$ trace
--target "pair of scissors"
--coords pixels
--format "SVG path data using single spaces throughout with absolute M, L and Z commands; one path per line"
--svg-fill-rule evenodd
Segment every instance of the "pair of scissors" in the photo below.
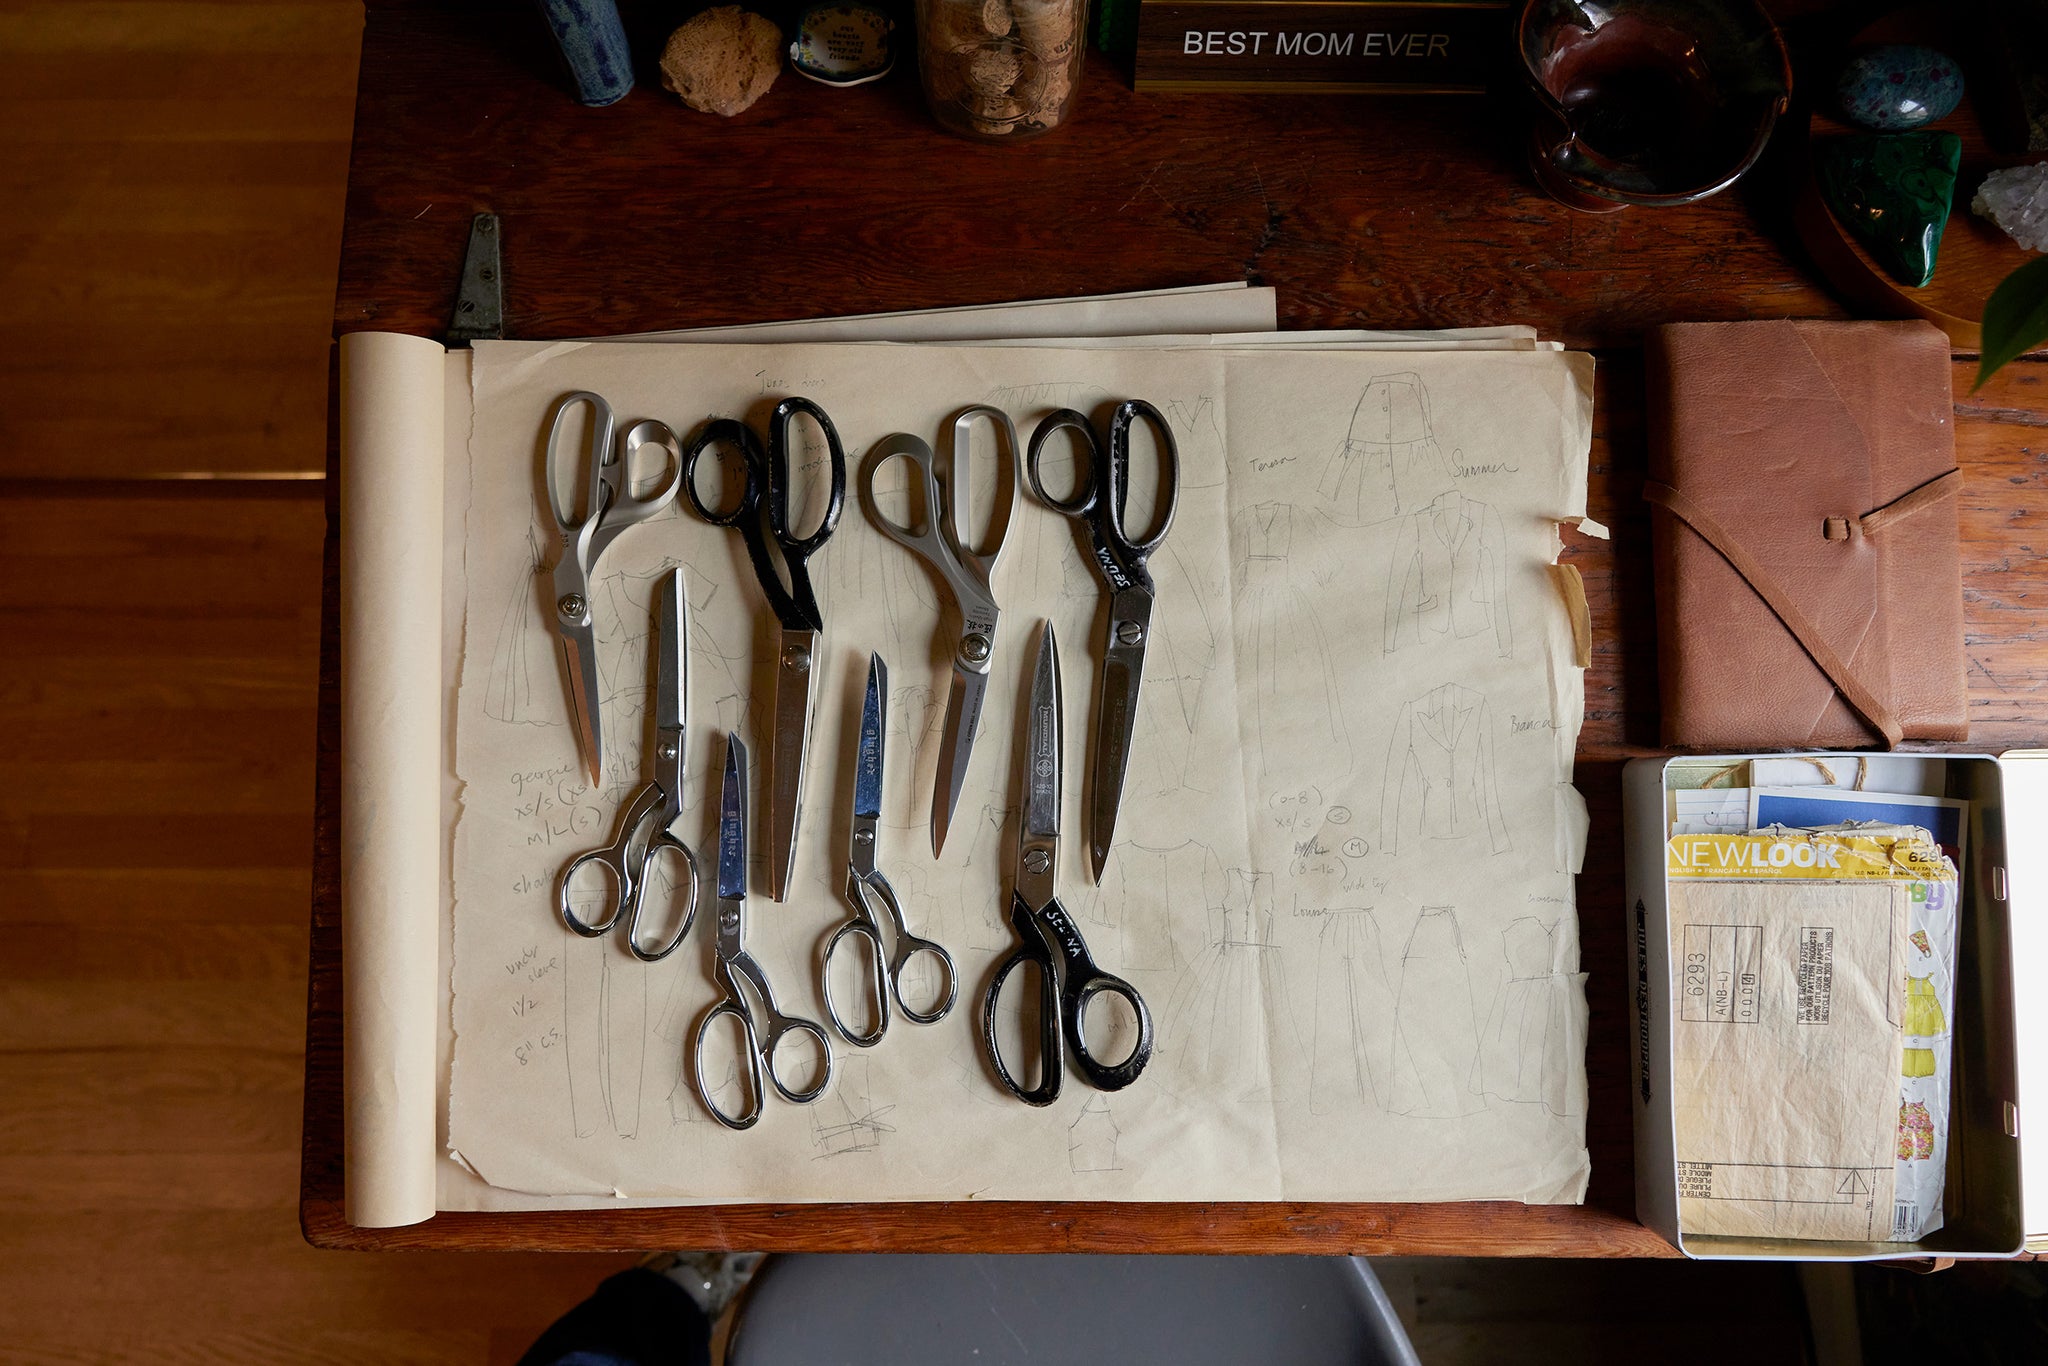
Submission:
M 865 1049 L 881 1041 L 889 1023 L 891 998 L 912 1023 L 931 1024 L 946 1016 L 954 1004 L 957 982 L 953 961 L 941 944 L 910 934 L 894 889 L 875 863 L 881 799 L 887 700 L 887 667 L 878 655 L 872 655 L 863 704 L 855 768 L 854 801 L 846 895 L 854 913 L 830 938 L 824 951 L 823 974 L 826 1009 L 832 1023 L 849 1043 Z M 850 939 L 860 941 L 864 981 L 873 988 L 867 1000 L 873 1024 L 868 1032 L 855 1031 L 839 1011 L 832 995 L 832 960 L 842 943 Z M 934 1010 L 919 1012 L 905 999 L 904 980 L 911 963 L 927 955 L 943 981 Z M 882 921 L 887 920 L 895 945 L 893 952 L 884 949 Z
M 674 951 L 688 933 L 697 910 L 698 870 L 695 852 L 669 829 L 682 810 L 687 704 L 687 606 L 682 570 L 676 569 L 663 579 L 656 596 L 657 678 L 654 701 L 656 720 L 653 774 L 622 815 L 617 836 L 610 845 L 578 855 L 564 868 L 558 886 L 558 911 L 567 928 L 585 937 L 600 937 L 625 918 L 627 947 L 645 962 L 658 961 Z M 685 912 L 672 937 L 651 947 L 644 945 L 640 929 L 646 889 L 657 858 L 666 851 L 680 856 L 687 878 Z M 594 864 L 607 874 L 612 894 L 610 914 L 599 920 L 582 919 L 572 906 L 572 884 L 580 870 Z
M 1111 594 L 1098 695 L 1089 802 L 1091 871 L 1099 883 L 1111 844 L 1136 723 L 1138 699 L 1156 592 L 1146 564 L 1171 527 L 1178 500 L 1180 467 L 1170 424 L 1152 404 L 1136 399 L 1117 404 L 1110 419 L 1106 449 L 1086 416 L 1069 409 L 1058 410 L 1040 423 L 1029 444 L 1027 468 L 1032 493 L 1047 507 L 1081 523 L 1087 533 L 1096 569 Z M 1162 465 L 1160 502 L 1155 525 L 1144 538 L 1131 539 L 1125 524 L 1130 478 L 1130 429 L 1140 416 L 1149 421 L 1157 435 Z M 1087 469 L 1079 472 L 1076 494 L 1065 500 L 1050 496 L 1041 477 L 1041 461 L 1047 440 L 1061 431 L 1071 431 L 1086 454 Z
M 603 552 L 626 528 L 654 517 L 673 504 L 683 476 L 677 438 L 666 424 L 650 419 L 634 423 L 616 442 L 613 409 L 600 394 L 577 390 L 561 398 L 554 410 L 546 446 L 545 475 L 550 507 L 562 537 L 562 552 L 554 572 L 556 627 L 562 641 L 572 719 L 593 787 L 601 781 L 603 760 L 599 677 L 590 579 Z M 568 482 L 562 476 L 564 422 L 578 405 L 588 406 L 590 421 L 584 471 Z M 649 445 L 661 449 L 665 460 L 661 476 L 647 494 L 635 495 L 634 458 Z M 580 506 L 569 505 L 567 484 L 581 481 L 583 488 Z
M 774 902 L 784 901 L 792 873 L 802 801 L 805 753 L 809 734 L 811 689 L 824 622 L 806 568 L 807 559 L 827 542 L 838 524 L 845 490 L 845 459 L 836 429 L 822 407 L 799 396 L 781 401 L 772 412 L 766 450 L 746 423 L 731 419 L 713 419 L 692 442 L 684 461 L 683 483 L 691 505 L 707 522 L 740 532 L 758 581 L 781 626 L 774 691 L 774 718 L 769 751 L 769 893 Z M 828 503 L 819 524 L 807 537 L 793 536 L 789 506 L 793 424 L 800 413 L 816 421 L 828 447 L 830 478 Z M 740 455 L 741 473 L 737 498 L 730 508 L 716 509 L 703 502 L 696 480 L 700 457 L 713 447 L 731 447 Z M 786 587 L 768 545 L 771 536 L 789 580 Z
M 983 1000 L 981 1035 L 1001 1082 L 1013 1094 L 1031 1105 L 1048 1105 L 1059 1097 L 1066 1056 L 1070 1051 L 1085 1078 L 1100 1091 L 1120 1090 L 1136 1080 L 1153 1053 L 1153 1024 L 1147 1006 L 1133 986 L 1095 965 L 1078 925 L 1055 895 L 1054 882 L 1058 860 L 1062 758 L 1062 710 L 1057 648 L 1050 622 L 1043 629 L 1026 715 L 1023 807 L 1010 920 L 1022 942 L 997 969 Z M 1004 984 L 1014 971 L 1028 963 L 1036 967 L 1039 983 L 1037 1085 L 1027 1089 L 1003 1059 L 997 1032 L 998 1003 Z M 1129 1055 L 1120 1063 L 1105 1063 L 1091 1051 L 1084 1028 L 1089 1001 L 1105 993 L 1121 997 L 1133 1013 L 1138 1037 Z
M 762 967 L 744 947 L 747 868 L 747 751 L 737 735 L 729 733 L 720 806 L 718 861 L 718 920 L 713 976 L 724 996 L 698 1023 L 693 1046 L 693 1080 L 699 1097 L 714 1117 L 731 1129 L 744 1130 L 755 1125 L 765 1106 L 764 1080 L 788 1101 L 801 1104 L 816 1100 L 830 1085 L 833 1061 L 829 1038 L 816 1022 L 781 1014 Z M 738 1022 L 742 1036 L 742 1056 L 749 1083 L 745 1109 L 728 1114 L 716 1104 L 705 1066 L 706 1037 L 714 1022 L 729 1015 Z M 822 1056 L 822 1068 L 814 1083 L 802 1090 L 790 1088 L 778 1075 L 776 1058 L 780 1044 L 791 1032 L 815 1036 Z M 760 1003 L 759 1019 L 742 989 L 743 981 Z
M 869 518 L 885 536 L 912 551 L 932 568 L 949 591 L 963 620 L 954 646 L 952 675 L 931 814 L 932 853 L 941 853 L 964 783 L 988 687 L 999 615 L 990 580 L 1007 533 L 1017 485 L 1017 436 L 1008 414 L 997 408 L 976 404 L 953 418 L 951 439 L 943 466 L 923 439 L 903 432 L 886 437 L 870 453 L 862 467 L 858 493 Z M 973 428 L 980 421 L 988 422 L 1001 449 L 997 452 L 998 489 L 988 530 L 979 549 L 966 546 L 957 518 L 969 503 L 967 474 Z M 876 477 L 885 464 L 900 457 L 914 466 L 912 522 L 905 526 L 884 513 L 873 493 Z

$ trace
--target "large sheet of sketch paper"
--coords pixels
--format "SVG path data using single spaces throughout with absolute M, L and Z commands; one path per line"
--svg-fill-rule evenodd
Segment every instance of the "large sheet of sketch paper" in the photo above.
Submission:
M 1568 781 L 1583 702 L 1567 613 L 1551 579 L 1558 522 L 1584 516 L 1591 360 L 1550 351 L 1373 354 L 847 346 L 704 347 L 483 343 L 474 361 L 456 768 L 462 791 L 454 841 L 452 1151 L 491 1186 L 522 1192 L 700 1202 L 974 1198 L 1579 1200 L 1585 1187 L 1582 991 L 1572 893 L 1584 812 Z M 602 561 L 596 588 L 608 752 L 605 785 L 586 789 L 544 599 L 557 536 L 538 499 L 543 433 L 554 401 L 579 387 L 605 393 L 624 422 L 658 416 L 686 434 L 709 414 L 761 414 L 781 394 L 802 393 L 831 412 L 854 471 L 873 442 L 897 429 L 936 439 L 950 413 L 973 401 L 1004 406 L 1024 436 L 1047 411 L 1142 395 L 1170 416 L 1184 466 L 1178 517 L 1151 565 L 1160 590 L 1118 843 L 1099 888 L 1087 876 L 1082 798 L 1104 596 L 1069 523 L 1020 496 L 995 584 L 1003 615 L 983 732 L 945 857 L 932 859 L 926 826 L 949 667 L 939 587 L 921 563 L 869 527 L 850 488 L 838 535 L 812 560 L 827 623 L 793 892 L 777 906 L 756 877 L 748 936 L 788 1009 L 820 1019 L 818 954 L 842 907 L 852 743 L 868 651 L 887 658 L 892 680 L 881 864 L 918 930 L 948 945 L 960 967 L 961 1001 L 940 1025 L 895 1024 L 877 1049 L 840 1048 L 832 1091 L 805 1108 L 772 1097 L 757 1128 L 734 1134 L 703 1112 L 687 1074 L 690 1030 L 712 1002 L 709 914 L 673 958 L 643 966 L 615 939 L 576 939 L 555 921 L 553 883 L 567 857 L 610 837 L 618 805 L 643 781 L 649 590 L 666 565 L 685 565 L 692 607 L 689 804 L 676 830 L 708 852 L 723 730 L 740 729 L 763 756 L 770 619 L 736 536 L 678 510 L 622 536 Z M 1063 893 L 1100 960 L 1147 996 L 1160 1030 L 1151 1068 L 1128 1090 L 1104 1096 L 1071 1075 L 1054 1107 L 1025 1107 L 995 1085 L 974 1037 L 979 995 L 1012 934 L 1006 922 L 1017 707 L 1039 621 L 1058 627 L 1067 705 Z

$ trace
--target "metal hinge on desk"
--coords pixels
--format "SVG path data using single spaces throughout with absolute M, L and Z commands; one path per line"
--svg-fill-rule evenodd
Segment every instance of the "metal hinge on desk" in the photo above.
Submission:
M 459 290 L 446 339 L 452 345 L 462 345 L 480 339 L 502 339 L 504 335 L 502 273 L 501 269 L 499 219 L 494 213 L 480 213 L 473 219 Z

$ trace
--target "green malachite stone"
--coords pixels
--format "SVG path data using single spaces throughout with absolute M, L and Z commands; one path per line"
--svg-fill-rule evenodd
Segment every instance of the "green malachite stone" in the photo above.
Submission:
M 1894 278 L 1916 288 L 1927 284 L 1935 272 L 1939 244 L 1950 211 L 1961 155 L 1960 139 L 1952 132 L 1920 131 L 1887 134 L 1839 136 L 1816 144 L 1814 155 L 1822 194 L 1834 213 L 1864 244 Z

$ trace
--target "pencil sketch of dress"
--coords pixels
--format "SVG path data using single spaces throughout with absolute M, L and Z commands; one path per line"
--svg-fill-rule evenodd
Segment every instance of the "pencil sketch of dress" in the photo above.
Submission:
M 1310 1096 L 1310 1111 L 1319 1114 L 1341 1113 L 1374 1104 L 1384 1109 L 1391 1097 L 1387 1072 L 1393 1043 L 1394 999 L 1387 980 L 1378 923 L 1372 910 L 1344 909 L 1326 914 L 1317 942 Z
M 1556 971 L 1554 930 L 1533 917 L 1518 917 L 1502 931 L 1502 946 L 1509 974 L 1482 1029 L 1471 1088 L 1506 1101 L 1543 1104 L 1555 1115 L 1583 1114 L 1581 1047 L 1574 1024 L 1575 975 Z
M 1340 520 L 1353 523 L 1368 522 L 1415 508 L 1451 486 L 1452 473 L 1432 430 L 1428 391 L 1417 373 L 1407 372 L 1373 378 L 1362 392 L 1344 440 L 1328 461 L 1319 488 Z
M 1221 905 L 1209 907 L 1209 943 L 1182 972 L 1167 1011 L 1167 1031 L 1162 1045 L 1176 1090 L 1187 1096 L 1220 1097 L 1228 1101 L 1254 1099 L 1271 1087 L 1270 1026 L 1272 1006 L 1286 1000 L 1279 949 L 1273 938 L 1272 875 L 1232 868 L 1225 873 Z
M 1204 584 L 1169 541 L 1150 562 L 1160 595 L 1192 605 L 1194 610 L 1177 623 L 1167 612 L 1156 616 L 1145 664 L 1144 686 L 1139 693 L 1142 722 L 1132 759 L 1131 788 L 1163 795 L 1188 787 L 1213 791 L 1212 775 L 1189 766 L 1194 756 L 1189 738 L 1196 733 L 1209 679 L 1217 664 L 1218 634 L 1212 616 L 1222 588 L 1220 573 L 1216 585 Z
M 1484 836 L 1493 854 L 1511 847 L 1498 795 L 1489 709 L 1482 694 L 1449 682 L 1403 705 L 1396 721 L 1383 778 L 1381 851 L 1390 855 L 1414 848 L 1418 838 L 1445 840 Z
M 1172 970 L 1198 956 L 1205 945 L 1217 942 L 1214 932 L 1221 920 L 1228 883 L 1222 862 L 1208 845 L 1191 839 L 1177 845 L 1154 847 L 1127 840 L 1115 845 L 1104 875 L 1105 883 L 1095 920 L 1119 932 L 1114 971 Z M 1189 934 L 1190 943 L 1177 947 L 1173 940 L 1176 927 Z
M 1268 745 L 1286 753 L 1309 752 L 1303 744 L 1284 744 L 1294 736 L 1313 740 L 1313 751 L 1326 755 L 1331 773 L 1342 773 L 1350 767 L 1349 739 L 1342 712 L 1332 654 L 1311 597 L 1303 591 L 1290 556 L 1315 534 L 1306 514 L 1288 503 L 1266 502 L 1242 510 L 1232 518 L 1233 608 L 1241 690 L 1249 672 L 1251 696 L 1242 721 L 1247 744 L 1262 771 Z M 1320 775 L 1290 770 L 1283 781 L 1295 785 L 1315 782 Z
M 548 580 L 542 577 L 555 551 L 537 528 L 528 527 L 528 553 L 522 572 L 510 587 L 505 608 L 500 617 L 485 688 L 484 713 L 502 722 L 536 725 L 561 724 L 567 721 L 563 692 L 559 642 L 547 612 Z
M 936 781 L 937 758 L 943 738 L 946 700 L 944 693 L 919 682 L 889 688 L 886 754 L 910 776 L 909 802 L 899 808 L 909 813 L 908 820 L 898 828 L 925 828 Z M 892 803 L 884 807 L 885 818 L 897 807 Z M 887 823 L 896 828 L 899 823 L 890 819 Z
M 1490 637 L 1498 657 L 1511 656 L 1513 635 L 1506 590 L 1507 555 L 1501 521 L 1492 506 L 1450 490 L 1398 524 L 1391 561 L 1384 617 L 1384 648 L 1387 653 L 1453 636 L 1459 640 Z
M 1403 955 L 1396 1005 L 1391 1110 L 1412 1117 L 1451 1118 L 1483 1110 L 1486 1101 L 1469 1086 L 1479 1046 L 1468 967 L 1454 910 L 1446 907 L 1426 908 L 1412 932 Z

